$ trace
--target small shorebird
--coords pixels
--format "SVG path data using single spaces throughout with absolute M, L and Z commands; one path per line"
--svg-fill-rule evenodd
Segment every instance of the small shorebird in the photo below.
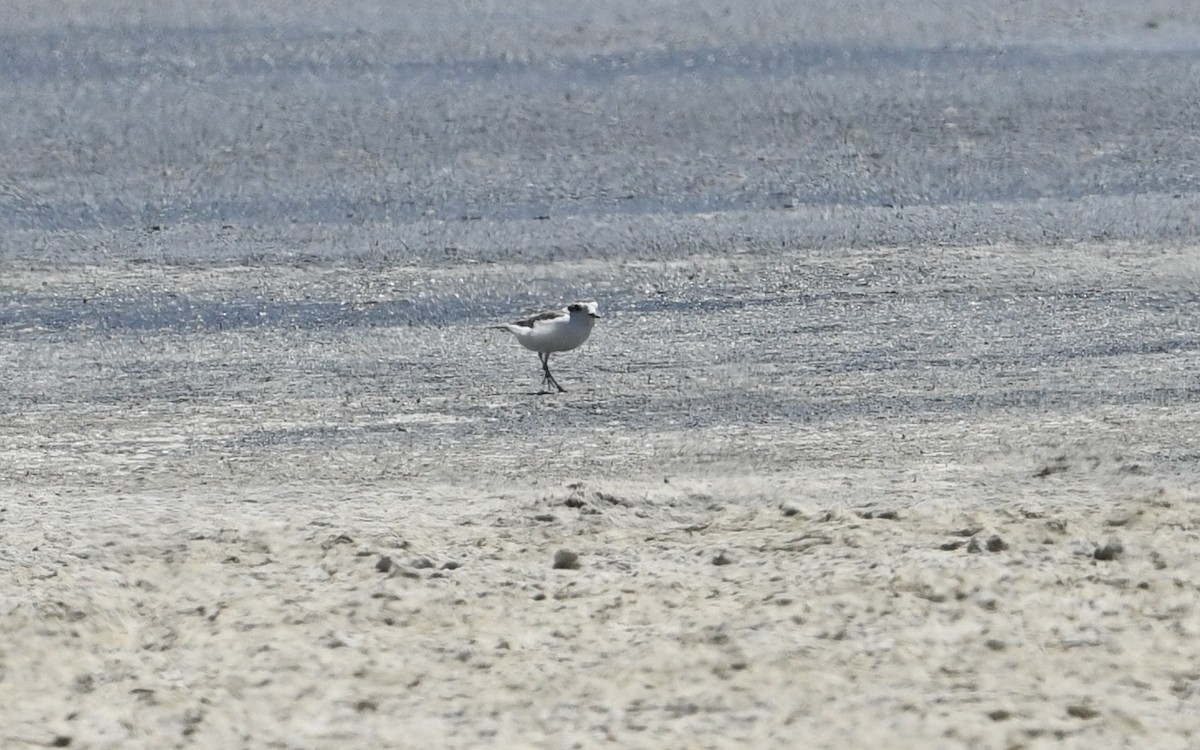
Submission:
M 572 303 L 564 309 L 541 313 L 526 319 L 496 327 L 513 333 L 525 348 L 537 352 L 543 368 L 543 386 L 548 388 L 541 393 L 549 393 L 548 386 L 553 385 L 560 393 L 566 391 L 552 375 L 548 366 L 549 357 L 552 353 L 570 350 L 580 346 L 588 339 L 596 319 L 600 317 L 596 301 Z

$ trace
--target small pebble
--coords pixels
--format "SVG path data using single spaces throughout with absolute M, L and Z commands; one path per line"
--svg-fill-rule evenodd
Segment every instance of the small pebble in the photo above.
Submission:
M 1124 550 L 1123 545 L 1117 540 L 1113 539 L 1108 541 L 1102 546 L 1096 548 L 1093 555 L 1096 560 L 1107 561 L 1111 561 L 1115 560 L 1123 554 Z
M 859 517 L 866 519 L 899 520 L 900 516 L 897 511 L 888 509 L 880 510 L 873 509 L 858 512 Z
M 722 566 L 732 564 L 733 560 L 728 556 L 724 550 L 721 550 L 712 560 L 712 564 L 716 566 Z
M 569 569 L 573 570 L 579 568 L 579 558 L 578 554 L 568 550 L 560 549 L 555 554 L 553 560 L 553 569 Z
M 1065 472 L 1069 469 L 1069 465 L 1066 461 L 1065 456 L 1054 459 L 1054 462 L 1046 465 L 1034 473 L 1033 477 L 1044 478 L 1059 473 Z
M 349 536 L 344 534 L 340 534 L 321 543 L 321 548 L 327 551 L 335 546 L 345 544 L 351 544 L 354 540 Z
M 1002 538 L 997 535 L 993 535 L 981 543 L 980 538 L 977 536 L 971 538 L 966 548 L 967 552 L 972 553 L 980 553 L 984 551 L 991 552 L 999 552 L 1008 549 L 1008 545 Z
M 423 557 L 414 559 L 410 562 L 410 566 L 415 569 L 426 569 L 434 567 L 434 563 L 427 558 Z
M 391 558 L 385 555 L 379 557 L 375 565 L 375 569 L 377 572 L 386 573 L 392 570 L 394 564 Z
M 1069 716 L 1081 719 L 1092 719 L 1099 715 L 1099 711 L 1089 706 L 1082 704 L 1074 704 L 1067 707 L 1066 711 Z

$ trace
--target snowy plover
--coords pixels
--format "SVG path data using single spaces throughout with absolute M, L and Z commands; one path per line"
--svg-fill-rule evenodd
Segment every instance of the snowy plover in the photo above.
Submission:
M 574 303 L 561 310 L 541 313 L 526 319 L 496 327 L 511 332 L 525 348 L 537 352 L 543 367 L 543 387 L 553 386 L 560 392 L 566 392 L 552 375 L 548 366 L 549 354 L 573 349 L 581 345 L 588 339 L 596 319 L 600 317 L 596 301 Z

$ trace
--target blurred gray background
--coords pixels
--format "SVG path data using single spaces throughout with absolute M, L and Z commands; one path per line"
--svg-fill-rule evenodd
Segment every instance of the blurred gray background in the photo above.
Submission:
M 465 257 L 501 260 L 638 257 L 727 251 L 731 245 L 768 252 L 782 245 L 844 247 L 859 244 L 1193 238 L 1200 153 L 1200 5 L 1182 0 L 1133 3 L 1030 0 L 1002 2 L 614 2 L 574 4 L 543 2 L 265 3 L 25 2 L 0 9 L 0 53 L 6 80 L 0 95 L 0 258 L 65 261 L 362 258 L 440 263 Z M 142 235 L 151 227 L 201 229 L 166 242 Z

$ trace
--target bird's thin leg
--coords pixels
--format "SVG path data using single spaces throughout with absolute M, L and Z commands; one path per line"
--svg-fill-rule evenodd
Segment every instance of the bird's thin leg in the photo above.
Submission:
M 548 363 L 550 352 L 543 353 L 545 354 L 539 353 L 539 356 L 542 360 L 544 375 L 543 385 L 551 384 L 561 393 L 567 391 L 559 384 L 550 371 Z
M 552 378 L 549 371 L 548 364 L 549 352 L 539 352 L 538 355 L 540 361 L 543 367 L 543 386 L 544 392 L 548 392 L 548 385 Z

